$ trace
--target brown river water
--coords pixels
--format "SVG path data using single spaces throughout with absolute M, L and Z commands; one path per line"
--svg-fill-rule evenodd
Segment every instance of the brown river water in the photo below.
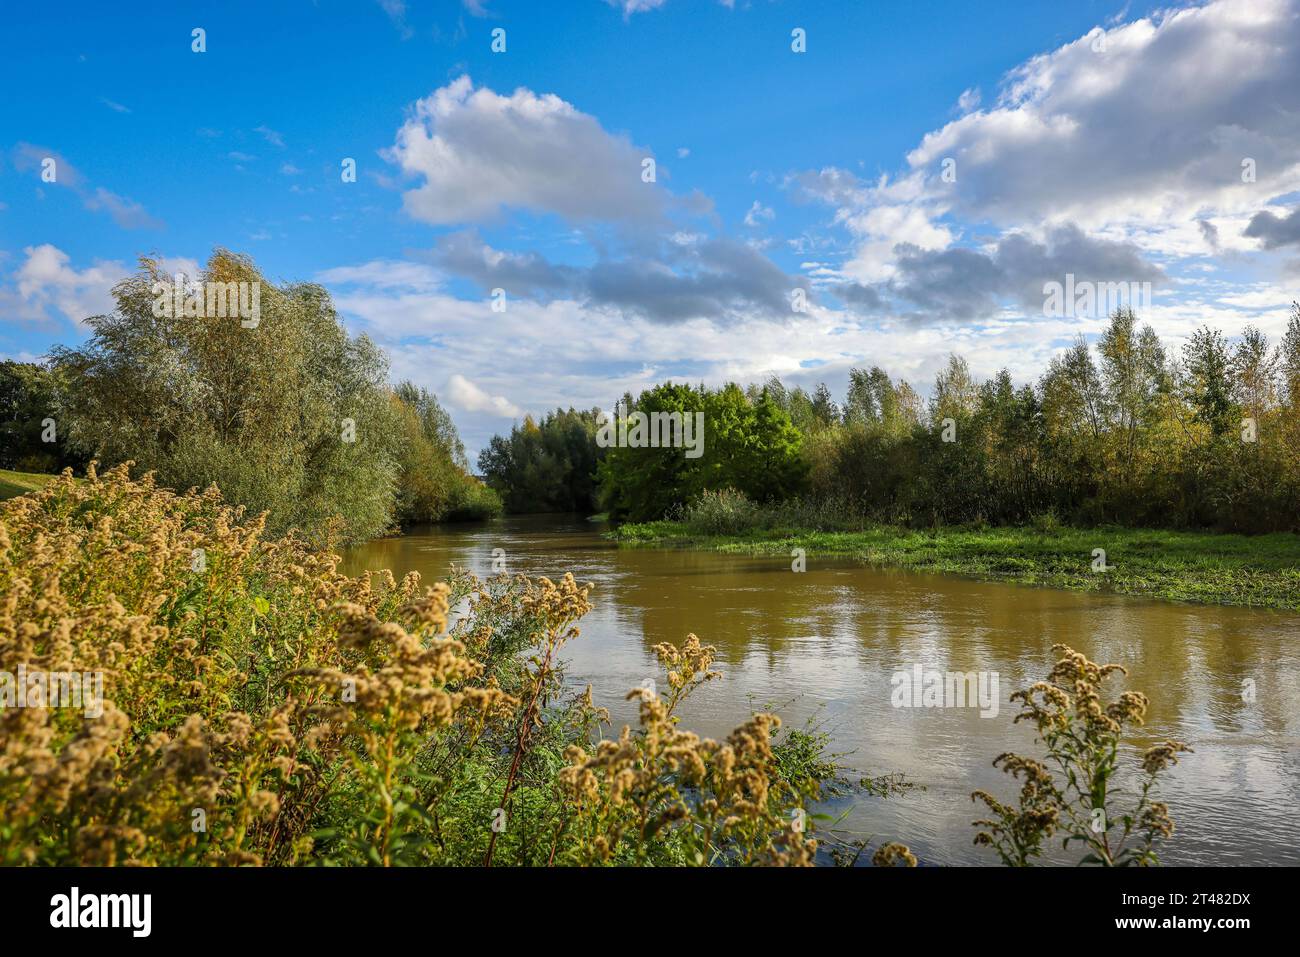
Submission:
M 1161 791 L 1178 829 L 1160 853 L 1165 864 L 1300 864 L 1295 815 L 1300 809 L 1300 614 L 1187 605 L 871 568 L 849 560 L 808 557 L 806 572 L 794 573 L 789 556 L 750 557 L 674 549 L 620 548 L 600 536 L 604 526 L 571 516 L 523 516 L 477 525 L 415 528 L 400 538 L 376 540 L 347 553 L 344 570 L 418 571 L 429 581 L 445 577 L 451 564 L 488 576 L 494 549 L 503 549 L 509 573 L 558 578 L 566 571 L 595 586 L 581 636 L 564 650 L 570 683 L 591 684 L 596 703 L 611 710 L 616 729 L 636 719 L 625 693 L 650 677 L 663 682 L 651 646 L 695 634 L 719 650 L 715 666 L 724 677 L 699 689 L 680 709 L 684 728 L 721 738 L 756 709 L 776 710 L 787 724 L 820 721 L 844 764 L 864 774 L 902 773 L 916 788 L 891 798 L 855 797 L 828 806 L 844 836 L 903 841 L 927 864 L 996 864 L 993 852 L 972 845 L 972 819 L 982 816 L 968 795 L 981 787 L 1009 802 L 1019 789 L 990 763 L 1005 750 L 1036 754 L 1030 728 L 1015 724 L 1009 693 L 1045 676 L 1055 658 L 1050 646 L 1063 641 L 1097 660 L 1126 666 L 1129 686 L 1147 693 L 1151 703 L 1139 747 L 1173 736 L 1196 749 L 1165 775 Z M 922 671 L 998 673 L 998 714 L 982 716 L 980 707 L 895 707 L 893 675 Z M 1254 682 L 1254 701 L 1243 700 L 1246 681 Z

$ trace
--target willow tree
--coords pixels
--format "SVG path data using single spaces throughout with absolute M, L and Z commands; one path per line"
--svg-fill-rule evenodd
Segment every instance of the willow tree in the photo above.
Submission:
M 179 489 L 217 485 L 227 500 L 267 514 L 274 530 L 296 527 L 318 537 L 335 524 L 345 539 L 361 539 L 384 530 L 392 520 L 398 434 L 386 386 L 387 363 L 383 354 L 366 336 L 349 337 L 325 288 L 307 283 L 274 284 L 265 280 L 250 258 L 218 249 L 196 277 L 165 275 L 157 259 L 141 258 L 139 271 L 113 288 L 114 311 L 85 320 L 93 335 L 81 348 L 56 350 L 53 361 L 73 385 L 65 397 L 61 424 L 71 443 L 109 464 L 133 459 L 141 470 L 154 470 L 161 483 Z M 225 289 L 254 290 L 232 317 L 221 303 Z

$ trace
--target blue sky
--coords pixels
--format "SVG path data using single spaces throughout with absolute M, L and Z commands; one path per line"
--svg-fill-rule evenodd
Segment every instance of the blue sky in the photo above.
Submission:
M 1044 281 L 1151 282 L 1146 318 L 1172 343 L 1206 321 L 1233 335 L 1250 322 L 1277 336 L 1300 283 L 1300 26 L 1296 0 L 1242 0 L 1169 8 L 1133 3 L 799 3 L 780 0 L 574 0 L 563 3 L 284 0 L 276 3 L 141 3 L 130 17 L 102 3 L 21 6 L 8 13 L 0 42 L 0 80 L 11 93 L 0 106 L 0 356 L 30 358 L 86 335 L 81 319 L 111 307 L 108 291 L 146 253 L 192 273 L 217 245 L 252 254 L 269 279 L 316 279 L 331 289 L 351 329 L 372 335 L 391 353 L 394 374 L 433 388 L 451 409 L 472 452 L 528 411 L 601 404 L 664 379 L 749 382 L 773 373 L 805 386 L 824 379 L 840 394 L 850 366 L 878 364 L 924 391 L 950 350 L 962 351 L 980 376 L 1005 366 L 1023 380 L 1078 334 L 1096 336 L 1101 315 L 1044 315 Z M 342 158 L 357 160 L 357 182 L 341 182 Z M 57 182 L 41 182 L 43 159 L 56 159 Z M 491 289 L 505 289 L 506 312 L 491 311 Z M 193 28 L 206 31 L 206 53 L 191 51 Z M 795 28 L 806 32 L 806 53 L 791 50 Z M 495 29 L 505 30 L 505 52 L 491 50 Z

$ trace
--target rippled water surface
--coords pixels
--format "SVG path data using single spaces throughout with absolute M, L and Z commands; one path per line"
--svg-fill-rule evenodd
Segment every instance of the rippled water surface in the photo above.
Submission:
M 610 709 L 617 725 L 636 719 L 626 690 L 660 674 L 650 647 L 694 633 L 717 649 L 723 680 L 706 685 L 681 709 L 686 728 L 721 737 L 758 707 L 773 707 L 787 722 L 823 721 L 846 764 L 870 774 L 900 771 L 919 788 L 897 798 L 856 800 L 847 806 L 842 831 L 907 842 L 924 862 L 949 864 L 993 863 L 988 851 L 973 846 L 971 790 L 982 788 L 1009 799 L 1016 789 L 990 762 L 1005 749 L 1033 752 L 1030 730 L 1014 724 L 1009 692 L 1047 674 L 1054 642 L 1066 642 L 1097 660 L 1121 663 L 1130 670 L 1129 684 L 1152 699 L 1142 744 L 1177 737 L 1196 748 L 1166 778 L 1163 793 L 1179 829 L 1162 856 L 1166 864 L 1300 864 L 1294 817 L 1300 806 L 1300 662 L 1296 614 L 1171 604 L 867 568 L 850 561 L 810 558 L 804 574 L 792 573 L 788 557 L 756 558 L 667 549 L 618 548 L 600 537 L 601 526 L 577 518 L 510 517 L 493 524 L 424 528 L 357 548 L 346 557 L 348 572 L 389 567 L 399 576 L 414 569 L 430 580 L 445 576 L 451 563 L 486 576 L 494 548 L 505 549 L 510 572 L 557 577 L 567 571 L 595 585 L 592 611 L 565 655 L 574 684 L 591 683 L 597 703 Z M 893 708 L 890 675 L 917 665 L 936 670 L 998 672 L 1002 702 L 997 717 L 981 718 L 977 709 Z M 1241 700 L 1244 680 L 1255 681 L 1255 702 Z

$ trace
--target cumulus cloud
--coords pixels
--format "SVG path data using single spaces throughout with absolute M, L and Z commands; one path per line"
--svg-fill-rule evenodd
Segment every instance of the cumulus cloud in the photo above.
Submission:
M 788 321 L 792 313 L 792 296 L 796 287 L 808 292 L 808 280 L 791 277 L 760 252 L 746 244 L 723 238 L 715 238 L 673 247 L 663 260 L 640 259 L 598 263 L 588 271 L 586 289 L 588 304 L 611 308 L 657 322 L 676 322 L 704 318 L 727 326 L 747 318 Z
M 110 312 L 114 308 L 110 289 L 128 274 L 128 270 L 118 262 L 100 262 L 81 270 L 71 267 L 69 255 L 52 244 L 24 247 L 25 259 L 13 275 L 14 285 L 5 295 L 18 318 L 41 320 L 52 318 L 51 307 L 66 318 L 78 323 L 91 316 Z
M 658 246 L 655 255 L 633 255 L 623 259 L 603 259 L 584 267 L 556 264 L 537 253 L 506 253 L 485 244 L 474 231 L 463 231 L 441 238 L 433 251 L 433 265 L 447 273 L 468 279 L 484 290 L 501 288 L 513 295 L 530 295 L 545 300 L 558 295 L 571 298 L 587 306 L 640 317 L 655 322 L 670 323 L 701 319 L 729 325 L 747 317 L 783 321 L 791 315 L 794 289 L 809 290 L 808 280 L 788 275 L 757 249 L 731 239 L 678 234 Z
M 484 289 L 502 288 L 515 295 L 544 294 L 573 288 L 580 283 L 579 271 L 553 264 L 537 252 L 515 253 L 497 250 L 482 241 L 476 231 L 470 230 L 450 234 L 441 238 L 435 246 L 433 257 L 435 265 L 449 272 L 468 279 Z
M 794 197 L 828 203 L 856 243 L 841 272 L 859 283 L 893 280 L 900 247 L 944 251 L 960 240 L 964 223 L 1005 231 L 1043 231 L 1066 223 L 1094 234 L 1131 241 L 1152 254 L 1178 257 L 1246 249 L 1239 225 L 1267 199 L 1300 189 L 1300 5 L 1294 0 L 1217 0 L 1090 32 L 1056 49 L 1034 57 L 1007 73 L 996 100 L 982 108 L 969 89 L 958 102 L 963 115 L 922 137 L 898 173 L 868 183 L 839 168 L 810 171 L 786 178 Z M 1259 238 L 1274 237 L 1279 226 L 1257 217 Z
M 488 412 L 504 418 L 514 418 L 521 415 L 521 410 L 502 395 L 493 396 L 460 374 L 453 374 L 448 381 L 447 392 L 448 399 L 455 405 L 467 411 L 476 412 Z
M 951 209 L 967 217 L 1016 223 L 1067 220 L 1094 225 L 1114 221 L 1189 218 L 1204 205 L 1231 210 L 1300 182 L 1300 16 L 1292 0 L 1223 1 L 1167 12 L 1104 31 L 1100 28 L 1052 52 L 1032 58 L 1009 75 L 995 107 L 964 116 L 927 135 L 907 159 L 912 170 L 925 172 L 927 186 L 938 191 Z M 956 159 L 957 182 L 942 185 L 937 167 L 943 158 Z M 1253 158 L 1259 181 L 1243 183 L 1242 162 Z
M 652 156 L 649 150 L 635 146 L 625 137 L 607 132 L 596 119 L 553 94 L 540 95 L 521 87 L 507 97 L 482 87 L 476 89 L 468 76 L 463 76 L 416 103 L 384 156 L 422 184 L 404 193 L 403 207 L 414 219 L 433 224 L 462 224 L 494 219 L 506 209 L 555 214 L 570 221 L 649 224 L 663 221 L 675 200 L 657 183 L 642 180 L 642 161 Z

